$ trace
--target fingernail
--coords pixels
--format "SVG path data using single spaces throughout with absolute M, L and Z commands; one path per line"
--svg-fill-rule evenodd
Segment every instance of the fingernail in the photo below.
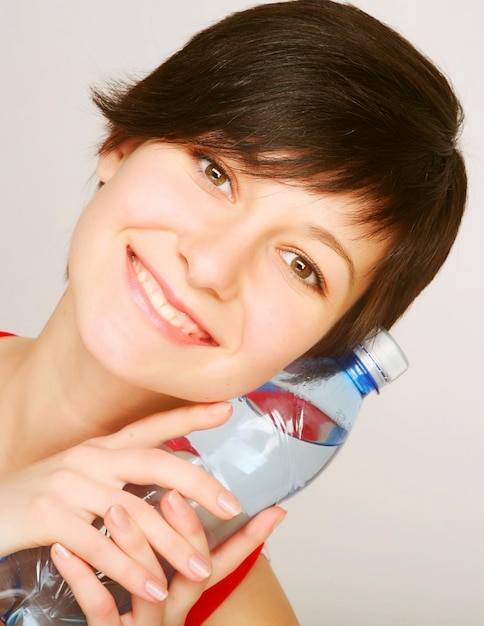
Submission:
M 219 415 L 226 414 L 229 410 L 231 408 L 231 404 L 228 402 L 217 402 L 219 403 L 212 404 L 207 407 L 208 414 L 209 413 L 213 415 Z
M 62 545 L 58 543 L 55 543 L 53 547 L 55 551 L 61 558 L 66 559 L 71 558 L 72 554 L 69 550 Z
M 166 599 L 168 595 L 168 591 L 156 580 L 152 579 L 153 580 L 148 580 L 145 584 L 145 589 L 148 594 L 154 599 L 158 601 L 162 601 Z
M 218 505 L 226 512 L 234 516 L 240 514 L 242 511 L 242 507 L 238 501 L 232 493 L 226 491 L 220 493 L 217 499 Z
M 211 567 L 209 562 L 205 559 L 199 555 L 192 555 L 189 560 L 189 566 L 192 572 L 199 577 L 203 579 L 208 578 L 211 573 Z
M 125 508 L 118 504 L 114 504 L 109 510 L 109 513 L 113 522 L 119 529 L 123 530 L 127 530 L 130 525 L 130 520 Z
M 168 495 L 167 498 L 174 512 L 181 515 L 185 515 L 189 512 L 190 506 L 177 490 L 171 490 Z
M 271 532 L 275 530 L 284 520 L 287 514 L 287 511 L 284 511 L 284 512 L 279 518 L 273 525 L 271 531 Z

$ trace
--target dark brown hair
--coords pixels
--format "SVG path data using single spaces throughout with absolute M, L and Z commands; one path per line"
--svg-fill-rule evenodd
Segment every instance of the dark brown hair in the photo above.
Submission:
M 390 328 L 441 267 L 457 234 L 466 199 L 466 171 L 456 144 L 462 119 L 462 109 L 448 82 L 438 69 L 399 34 L 355 7 L 325 0 L 295 0 L 262 5 L 234 14 L 193 37 L 188 44 L 140 82 L 94 91 L 94 101 L 108 120 L 108 136 L 100 150 L 107 152 L 134 137 L 141 141 L 155 138 L 191 146 L 204 146 L 235 159 L 254 175 L 293 180 L 316 192 L 352 194 L 360 200 L 354 220 L 364 227 L 370 246 L 373 236 L 389 237 L 393 242 L 387 255 L 376 268 L 367 291 L 310 353 L 327 356 L 347 351 L 376 327 Z

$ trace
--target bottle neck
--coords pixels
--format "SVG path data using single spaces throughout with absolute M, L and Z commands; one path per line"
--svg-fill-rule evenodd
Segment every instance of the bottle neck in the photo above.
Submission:
M 337 360 L 343 370 L 360 392 L 363 397 L 374 391 L 379 392 L 380 387 L 363 363 L 354 352 Z

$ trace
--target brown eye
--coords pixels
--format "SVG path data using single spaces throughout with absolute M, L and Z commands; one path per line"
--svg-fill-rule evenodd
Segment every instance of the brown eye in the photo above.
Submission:
M 199 157 L 200 173 L 203 174 L 204 181 L 207 181 L 209 188 L 216 188 L 223 193 L 228 199 L 233 200 L 232 180 L 225 170 L 214 161 L 207 157 Z
M 206 176 L 215 186 L 221 186 L 228 181 L 228 177 L 224 171 L 219 167 L 215 163 L 209 162 L 204 171 Z
M 297 256 L 291 261 L 290 266 L 291 268 L 300 278 L 305 279 L 309 278 L 313 272 L 313 270 L 309 263 L 307 263 L 302 257 Z
M 280 255 L 293 273 L 303 282 L 308 285 L 319 288 L 322 288 L 320 275 L 313 263 L 312 263 L 301 254 L 287 250 L 280 250 Z

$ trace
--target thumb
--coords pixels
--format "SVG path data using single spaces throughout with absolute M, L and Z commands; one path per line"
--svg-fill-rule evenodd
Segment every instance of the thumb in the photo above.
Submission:
M 126 426 L 117 432 L 110 435 L 96 438 L 91 440 L 92 444 L 111 449 L 149 447 L 155 447 L 168 440 L 186 435 L 195 430 L 204 430 L 216 427 L 226 422 L 232 413 L 232 405 L 228 402 L 220 402 L 211 404 L 200 404 L 181 407 L 160 413 L 156 413 L 136 421 Z

